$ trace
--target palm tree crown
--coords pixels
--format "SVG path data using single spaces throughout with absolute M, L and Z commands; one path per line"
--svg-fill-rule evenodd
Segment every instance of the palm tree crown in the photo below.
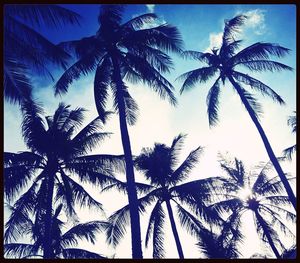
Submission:
M 61 103 L 53 116 L 42 118 L 42 107 L 32 102 L 28 101 L 22 103 L 23 120 L 22 131 L 25 142 L 31 151 L 26 151 L 19 154 L 4 152 L 5 196 L 10 203 L 22 189 L 28 188 L 14 203 L 12 212 L 6 225 L 5 242 L 15 240 L 27 229 L 22 227 L 22 220 L 30 214 L 41 217 L 45 228 L 45 239 L 51 238 L 51 226 L 53 205 L 57 206 L 62 205 L 63 211 L 71 218 L 76 219 L 76 213 L 74 208 L 75 202 L 81 206 L 92 206 L 102 211 L 102 204 L 97 201 L 79 184 L 74 179 L 75 174 L 80 181 L 96 183 L 103 185 L 113 182 L 113 171 L 119 167 L 124 170 L 122 157 L 109 155 L 85 155 L 90 151 L 101 141 L 110 134 L 96 131 L 101 128 L 101 120 L 97 118 L 91 122 L 83 129 L 77 132 L 82 125 L 83 119 L 83 108 L 69 110 L 69 107 Z M 44 244 L 44 250 L 49 249 L 49 239 L 48 244 Z M 51 257 L 51 250 L 48 255 L 44 256 Z
M 93 259 L 100 259 L 104 257 L 96 253 L 85 250 L 77 247 L 72 247 L 78 245 L 78 240 L 85 240 L 94 244 L 96 240 L 96 233 L 103 230 L 107 227 L 107 223 L 100 221 L 93 221 L 75 225 L 66 231 L 63 230 L 66 224 L 58 218 L 62 207 L 60 205 L 55 211 L 52 220 L 53 229 L 51 238 L 53 243 L 54 258 L 75 259 L 82 259 L 86 258 Z M 6 257 L 13 258 L 43 258 L 42 252 L 43 250 L 43 242 L 45 231 L 43 223 L 37 215 L 34 222 L 29 217 L 24 215 L 24 219 L 20 226 L 26 228 L 26 237 L 33 241 L 31 244 L 25 243 L 9 243 L 4 245 L 4 252 Z M 15 210 L 12 206 L 11 210 Z
M 219 194 L 220 200 L 210 206 L 220 213 L 230 213 L 223 227 L 222 234 L 226 243 L 231 236 L 231 241 L 235 245 L 244 238 L 240 231 L 241 223 L 241 218 L 244 212 L 248 211 L 252 211 L 258 233 L 261 237 L 263 241 L 269 244 L 277 258 L 280 258 L 279 248 L 284 249 L 283 245 L 278 234 L 278 231 L 289 237 L 295 238 L 294 234 L 287 226 L 285 220 L 296 223 L 296 215 L 289 211 L 291 203 L 288 197 L 283 194 L 283 185 L 278 176 L 270 178 L 267 173 L 272 167 L 269 163 L 259 166 L 258 172 L 248 174 L 245 170 L 243 163 L 239 160 L 235 158 L 234 162 L 230 162 L 224 159 L 221 160 L 221 166 L 228 176 L 223 179 L 220 189 Z M 227 231 L 231 228 L 231 234 Z
M 188 176 L 190 172 L 197 162 L 203 148 L 199 147 L 191 152 L 185 160 L 180 164 L 178 164 L 178 156 L 183 144 L 184 136 L 179 134 L 173 141 L 171 147 L 162 144 L 156 143 L 153 149 L 148 148 L 144 148 L 139 156 L 135 158 L 135 162 L 137 169 L 141 170 L 150 184 L 137 184 L 137 188 L 143 196 L 138 199 L 140 212 L 144 212 L 146 207 L 156 202 L 150 216 L 145 242 L 147 246 L 152 235 L 153 237 L 153 258 L 164 258 L 164 224 L 166 215 L 162 204 L 166 204 L 167 210 L 180 259 L 184 257 L 183 252 L 176 225 L 172 207 L 170 201 L 172 201 L 176 206 L 180 222 L 191 234 L 196 235 L 206 230 L 205 226 L 190 212 L 184 206 L 188 206 L 191 211 L 200 216 L 209 222 L 216 223 L 219 219 L 216 213 L 207 209 L 206 201 L 211 200 L 212 179 L 204 179 L 181 184 Z M 123 236 L 125 232 L 124 224 L 128 223 L 128 205 L 114 213 L 109 219 L 110 225 L 108 229 L 108 241 L 116 245 Z M 126 185 L 118 184 L 112 186 L 118 189 L 126 189 Z

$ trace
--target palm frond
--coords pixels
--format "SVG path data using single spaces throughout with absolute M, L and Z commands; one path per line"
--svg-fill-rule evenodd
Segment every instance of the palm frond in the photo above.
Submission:
M 128 45 L 131 45 L 131 43 L 142 43 L 152 47 L 157 48 L 163 51 L 167 52 L 171 52 L 180 53 L 182 50 L 183 42 L 180 33 L 177 28 L 168 24 L 163 24 L 158 26 L 140 30 L 135 31 L 131 31 L 126 37 L 125 43 Z
M 172 144 L 170 148 L 171 162 L 171 166 L 172 170 L 174 170 L 176 165 L 177 165 L 178 161 L 178 159 L 180 152 L 182 149 L 184 143 L 184 139 L 188 136 L 185 134 L 180 134 L 174 138 L 172 142 Z
M 38 103 L 31 101 L 23 101 L 21 106 L 21 110 L 23 115 L 22 126 L 21 126 L 23 138 L 28 148 L 34 151 L 44 153 L 46 133 L 45 127 L 45 123 L 42 117 L 43 111 L 42 107 Z
M 224 20 L 225 24 L 223 35 L 223 45 L 227 46 L 229 44 L 234 41 L 235 41 L 235 37 L 236 33 L 240 32 L 240 27 L 244 24 L 246 19 L 247 19 L 247 16 L 243 15 L 238 15 L 232 19 L 228 20 Z
M 260 91 L 262 95 L 267 96 L 273 99 L 274 101 L 279 103 L 280 104 L 285 104 L 284 100 L 282 99 L 280 95 L 279 95 L 271 88 L 265 84 L 258 80 L 249 76 L 249 75 L 240 72 L 234 71 L 233 72 L 233 77 L 237 80 L 242 82 L 247 85 L 250 85 L 251 88 Z
M 164 248 L 164 230 L 163 228 L 165 220 L 165 214 L 161 206 L 158 206 L 157 210 L 155 211 L 156 213 L 153 224 L 153 258 L 164 258 L 165 253 Z
M 93 244 L 95 244 L 96 240 L 96 233 L 99 232 L 103 231 L 107 228 L 108 224 L 105 222 L 101 221 L 90 221 L 92 222 L 81 223 L 83 224 L 78 224 L 70 229 L 65 233 L 61 236 L 60 241 L 61 245 L 65 248 L 68 246 L 77 245 L 79 239 L 81 240 L 85 240 L 92 243 Z
M 33 183 L 31 187 L 16 201 L 12 208 L 12 210 L 9 218 L 5 225 L 4 242 L 9 244 L 11 241 L 15 241 L 25 233 L 29 228 L 30 230 L 32 226 L 32 222 L 29 217 L 29 214 L 33 213 L 37 202 L 36 197 L 36 191 L 38 186 L 37 183 Z
M 91 72 L 95 70 L 102 56 L 102 52 L 99 52 L 98 50 L 94 50 L 79 60 L 66 70 L 53 87 L 55 91 L 55 95 L 62 94 L 66 93 L 68 91 L 68 87 L 72 84 L 73 81 L 78 79 L 80 78 L 82 74 L 87 75 Z
M 70 10 L 60 6 L 51 4 L 28 4 L 24 5 L 14 4 L 10 4 L 5 6 L 5 14 L 7 15 L 19 17 L 24 21 L 29 22 L 33 25 L 37 25 L 40 26 L 44 24 L 48 26 L 60 27 L 69 24 L 76 25 L 74 24 L 79 24 L 81 17 L 80 15 Z
M 185 50 L 187 51 L 183 51 L 182 54 L 183 58 L 190 58 L 204 62 L 210 65 L 215 57 L 215 55 L 210 53 L 205 53 L 197 51 L 189 50 Z
M 184 80 L 184 82 L 180 90 L 180 94 L 182 94 L 184 90 L 188 90 L 195 86 L 198 83 L 204 83 L 215 75 L 217 71 L 216 67 L 208 66 L 210 67 L 204 67 L 193 70 L 185 73 L 178 77 L 179 80 Z
M 61 177 L 64 178 L 64 181 L 69 183 L 70 187 L 72 190 L 73 196 L 73 200 L 77 203 L 82 207 L 93 207 L 98 209 L 101 211 L 103 211 L 102 204 L 95 200 L 82 186 L 77 183 L 72 179 L 66 175 L 61 171 Z
M 4 244 L 4 254 L 6 258 L 22 258 L 30 256 L 34 256 L 38 254 L 39 248 L 36 246 L 32 244 L 18 243 L 11 243 L 7 244 Z
M 256 118 L 259 119 L 259 116 L 263 114 L 262 108 L 260 104 L 254 96 L 243 88 L 237 83 L 235 84 L 239 85 L 240 91 L 240 93 L 241 99 L 245 107 L 246 107 L 245 103 L 247 102 L 252 110 Z
M 98 66 L 96 70 L 94 82 L 94 97 L 97 111 L 100 119 L 101 119 L 104 124 L 105 122 L 105 117 L 106 109 L 105 111 L 106 104 L 108 97 L 108 86 L 110 85 L 112 72 L 111 71 L 111 66 L 112 68 L 111 62 L 109 58 L 105 57 Z
M 172 105 L 176 105 L 176 98 L 172 91 L 174 89 L 171 83 L 161 75 L 159 71 L 152 66 L 145 57 L 140 57 L 127 53 L 124 61 L 123 62 L 126 69 L 126 75 L 131 81 L 134 80 L 135 82 L 140 81 L 147 85 L 156 92 L 157 92 L 159 96 L 163 99 L 167 98 Z
M 277 44 L 269 43 L 258 42 L 251 45 L 240 51 L 234 56 L 230 59 L 230 63 L 234 64 L 242 62 L 259 60 L 261 59 L 266 60 L 270 58 L 270 56 L 275 56 L 280 58 L 283 57 L 289 53 L 290 49 L 281 46 Z
M 190 152 L 188 156 L 182 163 L 173 173 L 170 180 L 173 185 L 174 185 L 182 181 L 187 178 L 187 177 L 191 171 L 195 166 L 198 161 L 200 155 L 203 151 L 203 148 L 199 146 L 199 147 L 194 150 Z
M 272 72 L 286 70 L 292 71 L 293 69 L 293 68 L 282 63 L 276 62 L 277 61 L 265 60 L 256 60 L 252 61 L 246 61 L 234 64 L 237 66 L 238 65 L 243 66 L 253 71 L 259 71 L 257 72 L 266 71 L 270 71 Z
M 24 64 L 17 60 L 12 58 L 5 58 L 4 65 L 4 75 L 3 79 L 4 83 L 4 96 L 7 101 L 13 103 L 20 103 L 24 100 L 31 100 L 31 94 L 32 86 L 29 78 L 27 74 L 28 69 Z
M 127 89 L 123 91 L 123 99 L 124 97 L 126 115 L 127 123 L 132 126 L 133 125 L 135 124 L 137 120 L 138 110 L 138 106 L 135 100 L 132 98 Z
M 289 160 L 293 159 L 292 158 L 292 156 L 296 151 L 296 144 L 283 150 L 283 153 L 284 157 L 288 159 Z
M 207 105 L 207 109 L 209 124 L 210 127 L 216 125 L 218 121 L 218 113 L 219 97 L 220 93 L 219 78 L 218 78 L 210 89 L 207 96 L 206 101 Z
M 143 14 L 133 18 L 125 23 L 121 26 L 121 32 L 124 31 L 126 31 L 126 29 L 135 30 L 136 30 L 140 29 L 149 24 L 151 25 L 151 23 L 155 21 L 158 18 L 156 14 L 152 13 L 146 13 L 148 14 Z
M 34 173 L 37 169 L 42 167 L 41 164 L 42 164 L 43 158 L 40 156 L 31 152 L 21 152 L 17 154 L 6 152 L 4 152 L 4 190 L 5 196 L 10 202 L 17 192 L 18 192 L 26 186 L 27 186 L 29 180 L 32 179 Z
M 154 207 L 151 212 L 147 229 L 146 234 L 145 242 L 145 246 L 148 247 L 148 244 L 152 234 L 153 234 L 153 230 L 156 217 L 159 216 L 159 209 L 161 209 L 161 203 L 159 200 Z
M 106 236 L 106 238 L 107 242 L 115 247 L 119 244 L 120 241 L 124 236 L 127 230 L 126 224 L 127 226 L 129 223 L 130 218 L 129 209 L 129 205 L 126 205 L 112 214 L 108 219 L 109 225 L 107 229 Z M 145 209 L 146 205 L 149 205 L 156 200 L 157 200 L 157 195 L 160 191 L 160 189 L 156 189 L 141 198 L 138 199 L 138 204 L 139 212 L 141 213 L 145 212 Z
M 5 16 L 5 27 L 6 31 L 15 34 L 18 38 L 20 40 L 38 50 L 39 49 L 44 51 L 38 53 L 48 61 L 60 66 L 65 69 L 67 65 L 67 60 L 71 57 L 67 53 L 52 43 L 39 33 L 23 23 L 14 18 L 9 16 Z M 6 49 L 7 52 L 11 52 L 10 51 Z

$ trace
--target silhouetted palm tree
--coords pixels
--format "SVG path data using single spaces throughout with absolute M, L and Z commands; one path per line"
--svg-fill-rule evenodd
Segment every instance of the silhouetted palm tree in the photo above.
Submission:
M 223 184 L 223 192 L 219 191 L 219 195 L 223 195 L 222 200 L 211 205 L 211 208 L 216 209 L 219 213 L 226 212 L 230 213 L 222 231 L 225 240 L 232 237 L 227 232 L 228 227 L 238 231 L 241 227 L 241 218 L 244 212 L 252 210 L 257 230 L 263 241 L 269 244 L 276 257 L 280 258 L 278 247 L 284 248 L 278 234 L 279 229 L 286 236 L 295 237 L 294 233 L 286 226 L 286 220 L 296 223 L 296 215 L 289 211 L 291 202 L 287 196 L 282 195 L 283 189 L 283 184 L 278 176 L 270 178 L 267 176 L 267 172 L 272 167 L 270 163 L 265 164 L 263 167 L 259 167 L 259 173 L 251 172 L 251 177 L 246 172 L 242 162 L 235 158 L 235 160 L 232 164 L 222 158 L 221 162 L 221 166 L 229 177 L 224 177 Z M 243 236 L 237 236 L 233 242 L 236 243 L 242 240 Z
M 24 99 L 31 99 L 31 83 L 29 75 L 29 70 L 37 71 L 52 78 L 52 76 L 46 64 L 50 62 L 65 68 L 67 60 L 69 56 L 66 52 L 52 43 L 36 30 L 35 28 L 46 25 L 47 26 L 59 28 L 66 24 L 78 24 L 80 16 L 74 12 L 60 6 L 51 4 L 42 4 L 38 5 L 30 4 L 9 4 L 4 6 L 4 95 L 7 100 L 13 103 L 17 102 L 19 103 Z
M 295 115 L 291 116 L 289 116 L 287 124 L 292 128 L 292 133 L 296 133 L 297 127 L 296 115 L 296 111 L 294 111 Z M 296 153 L 296 144 L 292 146 L 287 148 L 283 151 L 284 156 L 290 160 L 292 159 L 292 155 L 295 151 Z
M 241 40 L 235 40 L 235 33 L 244 22 L 247 17 L 243 15 L 240 15 L 226 22 L 223 34 L 222 45 L 220 49 L 213 49 L 211 53 L 205 53 L 194 51 L 185 51 L 184 55 L 208 64 L 208 66 L 199 68 L 188 72 L 179 77 L 184 80 L 181 90 L 181 94 L 185 90 L 194 86 L 198 83 L 204 83 L 213 77 L 218 74 L 217 78 L 213 85 L 208 92 L 207 101 L 209 125 L 216 125 L 218 118 L 218 112 L 219 96 L 221 91 L 220 86 L 221 80 L 225 85 L 225 80 L 229 80 L 235 90 L 239 96 L 257 129 L 261 137 L 270 159 L 283 183 L 289 197 L 296 210 L 296 198 L 277 159 L 266 135 L 259 121 L 259 115 L 261 108 L 255 97 L 241 86 L 242 83 L 251 87 L 253 90 L 261 92 L 263 95 L 271 97 L 274 101 L 280 104 L 284 104 L 283 100 L 275 91 L 265 84 L 247 74 L 237 71 L 237 67 L 243 67 L 252 71 L 270 71 L 293 70 L 288 66 L 278 62 L 270 60 L 270 56 L 284 57 L 290 50 L 276 44 L 258 42 L 243 49 L 237 52 L 237 50 L 241 43 Z
M 152 234 L 153 238 L 153 258 L 159 258 L 164 257 L 164 230 L 165 214 L 163 204 L 165 204 L 170 222 L 178 253 L 179 258 L 184 258 L 184 256 L 175 221 L 175 216 L 171 204 L 171 200 L 176 205 L 178 216 L 182 226 L 192 233 L 197 228 L 201 230 L 205 228 L 198 219 L 183 206 L 187 205 L 190 211 L 194 212 L 198 216 L 203 218 L 210 223 L 219 223 L 218 215 L 211 210 L 207 209 L 205 202 L 211 199 L 212 180 L 208 179 L 198 180 L 182 184 L 179 184 L 185 180 L 196 163 L 203 148 L 199 147 L 192 151 L 184 161 L 178 166 L 179 153 L 182 147 L 184 136 L 179 134 L 173 141 L 171 147 L 162 144 L 156 143 L 153 149 L 148 148 L 144 148 L 139 156 L 135 159 L 136 167 L 141 170 L 150 184 L 137 184 L 137 189 L 142 193 L 147 194 L 138 199 L 140 212 L 145 212 L 146 207 L 156 202 L 150 216 L 145 242 L 147 247 Z M 109 243 L 116 245 L 124 235 L 126 230 L 125 226 L 128 222 L 128 215 L 129 205 L 120 209 L 110 216 L 108 220 L 111 224 L 108 228 L 107 234 Z M 126 191 L 126 184 L 116 183 L 103 189 L 105 190 L 115 188 Z M 191 229 L 190 221 L 194 222 Z
M 85 250 L 78 247 L 78 240 L 85 240 L 94 244 L 96 240 L 96 233 L 105 230 L 107 226 L 107 222 L 97 221 L 93 221 L 81 224 L 78 224 L 67 230 L 63 231 L 67 225 L 58 218 L 62 205 L 60 205 L 56 210 L 52 218 L 52 227 L 51 238 L 53 250 L 53 258 L 76 259 L 102 259 L 104 257 L 96 253 Z M 22 259 L 35 258 L 44 258 L 42 253 L 44 248 L 43 243 L 45 233 L 45 229 L 43 219 L 36 215 L 34 223 L 27 215 L 23 215 L 23 219 L 19 226 L 20 228 L 21 237 L 25 237 L 33 243 L 12 243 L 4 244 L 4 253 L 7 258 L 18 258 Z M 13 212 L 16 208 L 11 207 Z
M 11 202 L 21 190 L 28 188 L 17 200 L 13 206 L 13 210 L 6 225 L 5 242 L 9 243 L 20 235 L 21 227 L 24 217 L 31 213 L 43 218 L 45 229 L 45 239 L 43 240 L 44 258 L 53 258 L 53 250 L 51 246 L 51 240 L 52 222 L 51 218 L 53 207 L 62 204 L 64 210 L 68 217 L 77 217 L 74 208 L 75 203 L 85 206 L 92 206 L 102 210 L 102 205 L 97 201 L 79 184 L 73 179 L 74 175 L 83 182 L 97 183 L 104 186 L 113 182 L 113 170 L 122 169 L 122 157 L 109 155 L 85 155 L 110 134 L 96 131 L 101 129 L 101 120 L 96 118 L 80 131 L 84 118 L 82 107 L 73 110 L 61 103 L 53 116 L 47 116 L 44 120 L 42 107 L 30 101 L 22 103 L 23 120 L 22 125 L 22 135 L 27 146 L 31 151 L 15 153 L 4 152 L 4 172 L 5 176 L 4 189 L 6 199 Z
M 133 258 L 142 258 L 140 223 L 135 185 L 135 181 L 130 141 L 127 124 L 133 125 L 136 119 L 137 105 L 135 101 L 129 93 L 125 81 L 136 83 L 141 82 L 148 85 L 163 98 L 167 97 L 172 104 L 176 104 L 176 100 L 172 92 L 173 86 L 160 74 L 169 71 L 172 65 L 172 61 L 170 57 L 163 52 L 167 51 L 180 52 L 182 43 L 179 33 L 175 27 L 165 24 L 154 26 L 151 22 L 156 22 L 156 14 L 145 14 L 134 18 L 122 24 L 123 6 L 119 5 L 103 5 L 101 8 L 99 18 L 100 27 L 96 35 L 76 41 L 67 42 L 60 44 L 67 49 L 75 50 L 79 60 L 65 72 L 55 85 L 55 94 L 67 92 L 68 88 L 72 81 L 77 79 L 82 75 L 95 71 L 94 88 L 95 104 L 100 117 L 102 117 L 108 98 L 108 89 L 112 91 L 115 109 L 119 114 L 120 129 L 126 164 L 126 178 L 128 185 L 128 198 L 130 206 L 130 210 L 132 249 L 132 254 Z

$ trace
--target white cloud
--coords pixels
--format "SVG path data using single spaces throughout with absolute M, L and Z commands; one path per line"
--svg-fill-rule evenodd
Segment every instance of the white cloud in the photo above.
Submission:
M 253 9 L 255 10 L 250 10 L 244 13 L 248 18 L 247 19 L 245 23 L 246 30 L 248 28 L 254 30 L 253 32 L 257 35 L 261 35 L 265 33 L 266 33 L 265 15 L 266 10 L 257 9 Z
M 146 4 L 147 9 L 149 13 L 154 13 L 155 8 L 155 4 Z
M 220 33 L 210 33 L 209 38 L 209 47 L 204 51 L 207 52 L 211 52 L 212 49 L 216 48 L 220 48 L 222 43 L 222 38 L 223 32 L 218 32 Z

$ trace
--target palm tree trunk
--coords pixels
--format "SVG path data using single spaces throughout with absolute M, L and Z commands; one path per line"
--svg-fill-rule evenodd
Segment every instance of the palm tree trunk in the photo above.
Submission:
M 169 198 L 166 202 L 168 213 L 170 221 L 173 234 L 176 244 L 177 249 L 178 251 L 179 257 L 180 259 L 184 259 L 184 256 L 181 244 L 178 233 L 176 226 L 172 209 Z
M 46 209 L 45 220 L 45 226 L 44 249 L 43 253 L 44 259 L 53 259 L 54 257 L 54 252 L 52 246 L 52 205 L 54 186 L 54 177 L 55 173 L 51 163 L 49 163 L 49 168 L 47 174 L 47 181 L 48 179 L 47 186 Z
M 235 81 L 232 76 L 228 76 L 228 78 L 233 86 L 234 86 L 240 97 L 248 112 L 258 131 L 260 135 L 265 147 L 269 157 L 283 184 L 290 200 L 296 211 L 296 198 L 290 185 L 275 155 L 273 150 L 263 129 L 261 125 L 255 115 L 254 111 L 245 97 L 240 87 Z
M 116 59 L 113 59 L 114 75 L 114 80 L 117 86 L 117 99 L 118 105 L 121 136 L 125 159 L 126 167 L 126 175 L 127 187 L 128 199 L 130 210 L 131 239 L 132 245 L 132 255 L 133 259 L 143 259 L 142 251 L 141 242 L 140 219 L 138 207 L 138 202 L 135 181 L 133 165 L 133 160 L 132 156 L 130 140 L 127 126 L 126 117 L 126 112 L 124 98 L 122 93 L 123 91 L 123 83 L 120 72 L 118 63 Z
M 281 258 L 281 257 L 274 243 L 268 230 L 266 226 L 266 223 L 261 216 L 257 210 L 255 210 L 255 215 L 260 225 L 262 226 L 264 233 L 266 236 L 271 247 L 271 248 L 273 251 L 277 259 Z

